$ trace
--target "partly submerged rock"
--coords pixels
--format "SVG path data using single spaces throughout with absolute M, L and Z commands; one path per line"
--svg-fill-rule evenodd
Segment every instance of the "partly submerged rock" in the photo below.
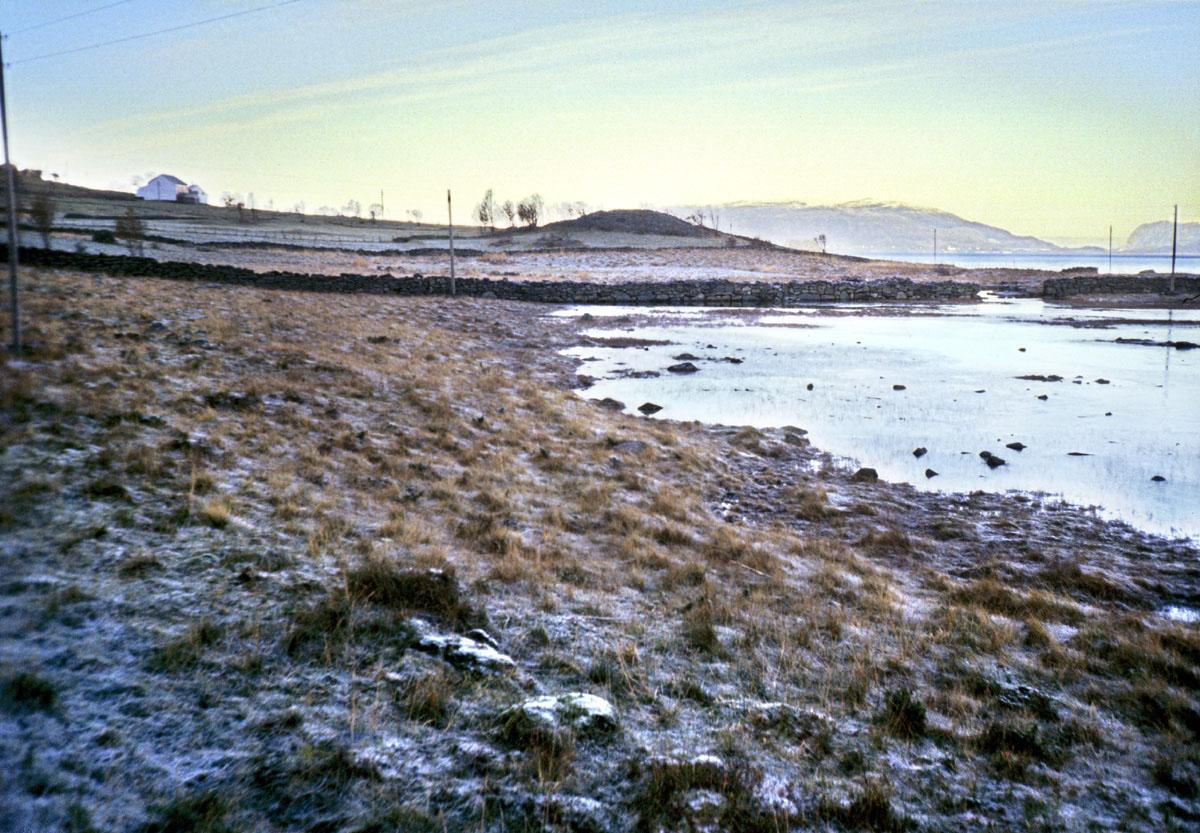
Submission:
M 924 456 L 927 452 L 927 448 L 923 447 L 917 447 L 912 452 L 913 456 L 918 459 Z
M 699 369 L 696 365 L 689 361 L 685 361 L 680 363 L 669 366 L 667 370 L 672 373 L 681 374 L 689 374 L 697 372 Z
M 1006 461 L 989 451 L 985 450 L 980 452 L 979 455 L 990 468 L 994 469 L 1000 466 L 1006 465 Z
M 929 479 L 938 476 L 939 474 L 938 472 L 930 468 L 927 468 L 924 473 L 927 479 Z
M 1166 478 L 1163 476 L 1157 474 L 1151 477 L 1151 481 L 1156 482 L 1166 482 Z
M 901 391 L 906 390 L 906 385 L 902 384 L 893 384 L 892 389 L 895 391 Z
M 1063 381 L 1063 377 L 1056 374 L 1050 374 L 1046 375 L 1040 374 L 1027 374 L 1014 377 L 1020 380 L 1036 381 L 1043 382 L 1059 382 Z
M 686 352 L 671 357 L 675 360 L 681 362 L 685 362 L 698 361 L 702 357 Z
M 1010 443 L 1006 444 L 1006 448 L 1020 452 L 1024 450 L 1027 446 L 1019 441 L 1015 441 Z
M 651 402 L 646 402 L 639 406 L 637 410 L 646 415 L 651 415 L 662 410 L 662 406 Z

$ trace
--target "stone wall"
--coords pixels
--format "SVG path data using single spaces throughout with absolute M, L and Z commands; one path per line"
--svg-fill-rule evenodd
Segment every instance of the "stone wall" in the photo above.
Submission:
M 1092 274 L 1047 279 L 1043 285 L 1043 296 L 1050 299 L 1093 294 L 1119 294 L 1166 293 L 1169 287 L 1169 276 L 1161 275 L 1098 275 Z M 1176 292 L 1185 295 L 1193 295 L 1200 294 L 1200 277 L 1186 277 L 1177 275 L 1175 281 Z
M 954 281 L 919 283 L 900 278 L 869 281 L 858 279 L 831 281 L 743 282 L 709 280 L 607 284 L 572 281 L 516 281 L 504 279 L 461 278 L 456 281 L 456 293 L 465 296 L 560 304 L 719 306 L 767 306 L 790 307 L 822 302 L 915 300 L 924 301 L 973 300 L 981 288 L 978 284 Z M 77 253 L 21 247 L 20 256 L 23 264 L 102 273 L 117 276 L 149 277 L 300 291 L 416 295 L 449 295 L 450 282 L 447 276 L 405 276 L 344 274 L 333 276 L 274 271 L 261 273 L 238 267 L 155 260 L 151 258 Z M 0 261 L 7 257 L 6 247 L 0 246 Z

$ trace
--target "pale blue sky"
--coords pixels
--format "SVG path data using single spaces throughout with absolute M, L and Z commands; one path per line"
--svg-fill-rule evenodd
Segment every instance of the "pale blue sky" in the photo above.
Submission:
M 819 203 L 871 198 L 934 206 L 1021 232 L 1057 239 L 1101 239 L 1112 221 L 1121 236 L 1139 222 L 1166 217 L 1175 201 L 1191 220 L 1200 212 L 1200 2 L 1063 2 L 545 3 L 306 0 L 182 31 L 40 60 L 44 54 L 266 5 L 272 0 L 127 0 L 105 10 L 24 32 L 38 23 L 107 4 L 105 0 L 7 1 L 0 8 L 5 44 L 15 160 L 86 184 L 128 187 L 133 175 L 166 170 L 219 192 L 254 192 L 259 205 L 341 205 L 353 197 L 366 205 L 383 189 L 391 217 L 416 206 L 432 215 L 451 186 L 465 208 L 490 186 L 503 198 L 539 191 L 548 201 L 581 200 L 605 207 L 769 199 Z

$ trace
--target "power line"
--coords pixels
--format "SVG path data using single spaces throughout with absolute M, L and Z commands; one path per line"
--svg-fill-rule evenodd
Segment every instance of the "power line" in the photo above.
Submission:
M 109 3 L 105 5 L 78 12 L 20 29 L 9 33 L 11 35 L 20 34 L 49 26 L 125 4 L 133 0 L 117 0 L 117 2 Z
M 301 0 L 280 0 L 280 2 L 262 5 L 248 9 L 139 34 L 68 49 L 43 54 L 11 62 L 11 66 L 90 50 L 110 45 L 128 42 L 147 38 L 158 35 L 182 30 L 258 12 L 277 8 L 299 2 Z

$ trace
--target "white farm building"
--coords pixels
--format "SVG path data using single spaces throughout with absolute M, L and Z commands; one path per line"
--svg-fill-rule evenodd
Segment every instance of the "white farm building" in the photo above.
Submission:
M 196 184 L 188 185 L 177 177 L 167 174 L 160 174 L 152 179 L 136 191 L 137 196 L 145 200 L 167 201 L 197 204 L 207 204 L 207 194 Z

